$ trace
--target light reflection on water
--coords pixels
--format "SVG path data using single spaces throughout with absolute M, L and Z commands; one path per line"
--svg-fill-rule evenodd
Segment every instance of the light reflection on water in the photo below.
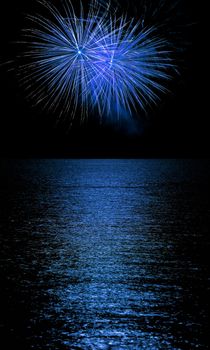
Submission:
M 206 170 L 206 162 L 179 160 L 30 160 L 26 161 L 11 161 L 3 164 L 3 173 L 7 172 L 8 189 L 2 179 L 2 194 L 7 204 L 1 226 L 7 233 L 2 236 L 3 252 L 1 260 L 4 272 L 3 280 L 4 292 L 3 307 L 6 319 L 4 331 L 12 341 L 26 349 L 146 349 L 150 350 L 167 349 L 207 349 L 204 337 L 207 314 L 206 310 L 207 292 L 207 266 L 204 257 L 209 238 L 207 234 L 209 205 L 206 189 L 208 178 Z M 5 221 L 9 213 L 9 222 Z M 7 304 L 5 308 L 5 295 Z

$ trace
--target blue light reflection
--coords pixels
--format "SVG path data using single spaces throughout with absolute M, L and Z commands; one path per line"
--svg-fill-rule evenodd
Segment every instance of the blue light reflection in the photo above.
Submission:
M 10 281 L 16 280 L 19 289 L 15 298 L 21 309 L 27 308 L 26 300 L 30 300 L 30 311 L 23 313 L 22 332 L 30 344 L 35 344 L 35 349 L 45 350 L 54 349 L 118 349 L 173 350 L 202 348 L 202 319 L 205 315 L 205 310 L 200 301 L 198 315 L 198 295 L 193 293 L 192 286 L 199 285 L 198 281 L 202 281 L 200 269 L 195 257 L 195 250 L 191 255 L 191 250 L 201 239 L 188 230 L 192 221 L 196 216 L 192 204 L 198 186 L 190 187 L 193 182 L 193 171 L 186 172 L 184 161 L 152 160 L 34 160 L 21 163 L 14 173 L 17 187 L 16 196 L 8 197 L 15 209 L 11 217 L 9 234 L 13 237 L 8 240 L 5 234 L 5 247 L 13 241 L 16 245 L 16 255 L 13 259 L 15 267 L 10 266 Z M 12 315 L 11 320 L 11 328 L 15 329 L 20 321 L 14 326 Z M 183 194 L 193 193 L 192 198 Z M 192 310 L 185 303 L 189 300 Z M 205 202 L 198 203 L 200 209 Z M 21 169 L 19 176 L 17 169 Z

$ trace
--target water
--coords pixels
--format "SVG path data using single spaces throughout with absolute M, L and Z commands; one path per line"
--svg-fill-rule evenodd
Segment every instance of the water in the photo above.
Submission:
M 8 160 L 1 163 L 1 257 L 1 323 L 2 337 L 6 342 L 3 349 L 28 349 L 43 350 L 70 349 L 145 349 L 149 350 L 168 349 L 207 349 L 208 322 L 207 317 L 209 278 L 207 259 L 209 252 L 209 221 L 210 203 L 207 191 L 210 171 L 208 162 L 194 160 Z

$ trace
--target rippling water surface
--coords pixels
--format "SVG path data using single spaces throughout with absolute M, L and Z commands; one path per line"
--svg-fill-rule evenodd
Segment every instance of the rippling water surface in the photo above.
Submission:
M 37 350 L 76 349 L 136 349 L 159 350 L 166 349 L 180 350 L 207 349 L 207 317 L 209 278 L 207 259 L 209 240 L 209 225 L 210 201 L 208 195 L 209 167 L 207 161 L 189 160 L 9 160 L 1 163 L 1 257 L 1 330 L 6 343 L 3 349 L 33 349 Z

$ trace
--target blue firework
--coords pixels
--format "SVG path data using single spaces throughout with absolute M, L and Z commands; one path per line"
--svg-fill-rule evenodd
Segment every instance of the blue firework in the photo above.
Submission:
M 47 18 L 42 16 L 30 17 L 33 23 L 33 29 L 26 31 L 26 38 L 27 50 L 24 55 L 29 61 L 23 65 L 24 77 L 24 82 L 32 97 L 38 102 L 42 102 L 49 109 L 58 110 L 63 114 L 68 114 L 73 118 L 79 109 L 82 119 L 93 113 L 98 115 L 102 118 L 119 118 L 123 114 L 132 116 L 139 107 L 146 112 L 147 106 L 158 101 L 161 92 L 166 92 L 165 82 L 170 78 L 170 71 L 173 66 L 171 55 L 167 41 L 157 36 L 155 27 L 142 27 L 141 21 L 136 22 L 125 15 L 118 17 L 115 12 L 111 11 L 109 6 L 101 7 L 96 1 L 91 3 L 87 15 L 80 4 L 80 11 L 77 16 L 71 2 L 66 0 L 63 14 L 51 4 L 42 1 L 51 16 Z

